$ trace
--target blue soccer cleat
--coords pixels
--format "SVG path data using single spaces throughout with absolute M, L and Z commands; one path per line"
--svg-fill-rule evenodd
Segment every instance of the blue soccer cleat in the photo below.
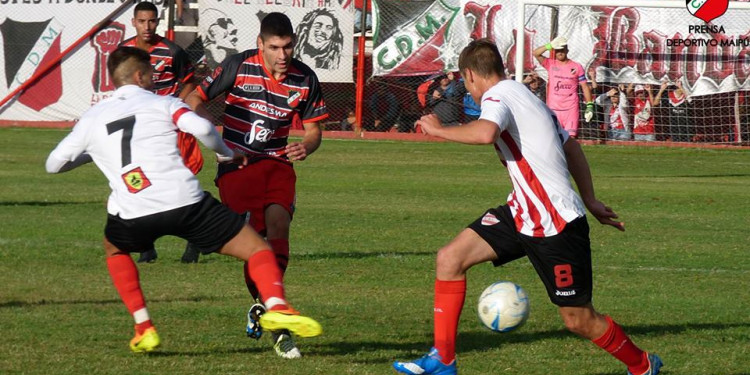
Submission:
M 260 324 L 260 318 L 266 311 L 264 304 L 257 303 L 252 305 L 247 314 L 247 318 L 246 333 L 248 337 L 255 339 L 260 339 L 263 333 L 263 330 Z
M 663 365 L 662 361 L 658 355 L 654 354 L 647 353 L 647 356 L 649 364 L 649 369 L 645 373 L 641 374 L 635 374 L 638 375 L 656 375 L 659 373 L 660 369 Z M 634 375 L 629 371 L 626 373 L 629 375 Z
M 450 364 L 446 365 L 441 362 L 442 357 L 439 354 L 437 349 L 433 347 L 426 355 L 421 358 L 411 362 L 394 362 L 393 366 L 395 370 L 401 373 L 413 375 L 456 375 L 457 371 L 456 360 L 454 359 Z

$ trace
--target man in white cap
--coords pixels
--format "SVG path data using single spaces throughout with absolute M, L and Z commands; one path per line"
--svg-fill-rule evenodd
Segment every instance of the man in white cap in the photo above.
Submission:
M 548 72 L 547 95 L 547 105 L 552 109 L 561 125 L 572 137 L 577 137 L 579 125 L 579 110 L 578 87 L 581 87 L 586 104 L 585 117 L 586 122 L 590 122 L 593 116 L 593 100 L 583 67 L 577 62 L 568 59 L 568 42 L 566 37 L 560 35 L 550 42 L 533 50 L 533 55 Z M 550 58 L 542 56 L 546 51 L 550 51 Z

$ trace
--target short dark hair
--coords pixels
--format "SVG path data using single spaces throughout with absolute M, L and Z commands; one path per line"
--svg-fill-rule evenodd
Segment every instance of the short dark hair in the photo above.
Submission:
M 153 11 L 151 12 L 157 13 L 156 14 L 158 18 L 158 10 L 154 3 L 146 1 L 142 1 L 137 4 L 134 9 L 134 16 L 140 11 Z
M 502 78 L 505 69 L 502 57 L 494 41 L 488 38 L 483 38 L 472 41 L 464 48 L 459 57 L 459 70 L 463 73 L 467 68 L 481 76 L 488 77 L 494 74 Z
M 294 30 L 290 19 L 285 14 L 278 12 L 273 12 L 266 15 L 261 21 L 260 34 L 261 39 L 264 41 L 273 36 L 280 37 L 294 37 Z
M 110 54 L 107 63 L 107 70 L 115 85 L 119 87 L 123 82 L 122 75 L 129 76 L 136 70 L 146 71 L 151 67 L 150 60 L 150 54 L 147 52 L 138 48 L 132 47 L 118 47 L 115 51 Z M 124 74 L 116 74 L 118 67 L 130 59 L 134 59 L 133 70 L 126 72 L 120 72 Z

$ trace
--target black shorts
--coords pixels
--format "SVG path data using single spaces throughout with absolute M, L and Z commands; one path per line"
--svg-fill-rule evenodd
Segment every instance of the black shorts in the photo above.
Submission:
M 550 301 L 559 306 L 581 306 L 590 302 L 592 297 L 592 276 L 591 251 L 589 237 L 589 227 L 585 216 L 569 222 L 560 234 L 549 237 L 533 237 L 520 234 L 517 230 L 509 207 L 504 205 L 494 209 L 490 209 L 467 227 L 473 230 L 491 246 L 499 258 L 492 262 L 496 267 L 527 255 L 545 285 Z
M 233 212 L 214 198 L 206 191 L 202 200 L 192 205 L 128 220 L 123 219 L 118 216 L 109 215 L 105 229 L 105 238 L 122 251 L 129 252 L 143 252 L 154 248 L 154 240 L 166 235 L 174 235 L 187 240 L 198 248 L 204 255 L 218 250 L 238 234 L 245 224 L 241 216 Z

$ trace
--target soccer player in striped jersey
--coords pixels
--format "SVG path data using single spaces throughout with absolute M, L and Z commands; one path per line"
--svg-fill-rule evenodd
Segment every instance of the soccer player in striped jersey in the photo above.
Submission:
M 466 293 L 466 271 L 477 263 L 491 262 L 496 266 L 527 256 L 544 284 L 551 301 L 559 307 L 559 312 L 568 330 L 592 341 L 626 365 L 630 375 L 657 374 L 662 364 L 658 356 L 647 353 L 636 347 L 620 327 L 610 317 L 597 312 L 592 303 L 592 270 L 589 234 L 585 208 L 601 223 L 625 230 L 615 213 L 596 198 L 588 164 L 580 146 L 559 124 L 554 113 L 522 84 L 505 78 L 503 62 L 496 45 L 489 39 L 480 39 L 470 43 L 459 56 L 459 66 L 467 89 L 481 106 L 480 118 L 461 127 L 444 127 L 435 115 L 424 116 L 418 122 L 425 133 L 465 144 L 492 144 L 509 173 L 513 187 L 506 204 L 488 210 L 437 253 L 434 311 L 434 347 L 427 355 L 415 361 L 394 363 L 394 369 L 405 374 L 448 375 L 457 373 L 455 350 L 457 328 Z M 573 188 L 570 176 L 575 180 L 580 196 Z
M 207 118 L 211 118 L 203 103 L 226 93 L 225 110 L 222 119 L 224 140 L 228 146 L 245 154 L 250 158 L 250 164 L 242 170 L 230 165 L 219 164 L 216 181 L 222 202 L 236 212 L 248 215 L 249 223 L 268 240 L 275 254 L 280 268 L 285 271 L 289 258 L 289 229 L 294 209 L 296 176 L 292 163 L 304 160 L 318 148 L 321 142 L 320 121 L 327 119 L 328 115 L 317 76 L 307 65 L 292 57 L 296 39 L 290 19 L 282 13 L 275 12 L 267 15 L 262 21 L 256 49 L 251 49 L 228 57 L 187 97 L 186 102 L 198 113 Z M 302 355 L 287 331 L 272 332 L 275 350 L 282 358 L 297 358 Z M 249 310 L 246 331 L 249 337 L 260 338 L 261 332 L 256 320 L 263 312 L 263 306 L 257 303 Z M 302 123 L 305 132 L 301 142 L 288 142 L 288 136 L 293 123 Z M 260 295 L 253 280 L 246 277 L 248 289 L 255 298 Z
M 269 245 L 237 215 L 201 189 L 198 179 L 182 162 L 176 143 L 178 129 L 196 136 L 224 162 L 236 161 L 239 168 L 246 162 L 246 158 L 225 145 L 211 123 L 192 112 L 182 100 L 168 96 L 158 96 L 144 89 L 152 85 L 152 71 L 148 53 L 132 47 L 120 47 L 109 56 L 108 71 L 117 89 L 112 96 L 98 103 L 82 115 L 70 134 L 64 138 L 47 158 L 46 169 L 49 173 L 65 172 L 92 160 L 106 177 L 112 190 L 107 203 L 108 218 L 104 232 L 104 243 L 107 266 L 115 287 L 135 322 L 135 336 L 129 343 L 133 352 L 149 352 L 160 346 L 160 340 L 146 306 L 139 279 L 138 270 L 129 253 L 151 249 L 155 240 L 165 235 L 176 235 L 194 243 L 206 252 L 215 252 L 244 260 L 249 275 L 256 282 L 269 310 L 259 323 L 269 329 L 288 329 L 304 337 L 318 336 L 322 331 L 320 324 L 294 311 L 285 299 L 281 272 Z
M 175 43 L 156 34 L 156 29 L 159 23 L 158 10 L 152 2 L 140 2 L 135 6 L 132 24 L 136 31 L 136 35 L 122 42 L 121 46 L 136 47 L 149 53 L 153 70 L 153 80 L 154 86 L 151 90 L 158 95 L 176 96 L 183 99 L 197 86 L 192 82 L 194 69 L 185 51 Z M 196 175 L 201 169 L 204 161 L 195 138 L 189 134 L 182 132 L 178 132 L 178 144 L 183 160 L 188 168 Z M 157 256 L 155 249 L 141 253 L 138 262 L 152 262 L 156 260 Z

